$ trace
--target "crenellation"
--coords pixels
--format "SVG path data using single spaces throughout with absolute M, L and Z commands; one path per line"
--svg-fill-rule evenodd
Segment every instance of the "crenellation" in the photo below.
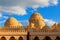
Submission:
M 14 18 L 13 17 L 8 19 L 5 23 L 4 27 L 1 27 L 0 30 L 0 40 L 49 40 L 47 39 L 52 40 L 60 40 L 60 23 L 55 24 L 57 23 L 55 23 L 52 27 L 51 25 L 51 29 L 48 25 L 46 25 L 42 16 L 37 12 L 33 13 L 35 14 L 32 14 L 29 20 L 29 26 L 28 24 L 26 28 L 24 27 L 22 27 L 24 26 L 20 23 Z

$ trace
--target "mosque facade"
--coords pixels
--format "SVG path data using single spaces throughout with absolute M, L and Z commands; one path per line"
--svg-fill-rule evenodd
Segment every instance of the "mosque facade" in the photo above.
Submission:
M 26 28 L 24 28 L 22 24 L 18 22 L 15 18 L 12 17 L 7 20 L 6 21 L 3 28 L 2 26 L 0 29 L 0 40 L 60 40 L 60 23 L 56 23 L 52 26 L 50 27 L 46 24 L 45 23 L 43 17 L 37 12 L 36 12 L 32 14 L 29 20 L 29 26 L 28 24 Z

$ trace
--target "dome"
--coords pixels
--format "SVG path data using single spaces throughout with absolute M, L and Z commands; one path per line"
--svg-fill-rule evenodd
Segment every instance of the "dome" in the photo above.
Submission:
M 51 27 L 52 31 L 56 32 L 60 32 L 59 29 L 60 31 L 60 23 L 56 23 Z
M 30 24 L 31 27 L 33 23 L 34 24 L 33 27 L 33 28 L 38 27 L 39 28 L 43 28 L 45 25 L 43 17 L 39 14 L 41 13 L 36 12 L 32 14 L 29 20 Z
M 46 24 L 42 29 L 43 31 L 48 32 L 50 31 L 50 27 Z
M 36 12 L 32 14 L 30 18 L 30 20 L 36 19 L 37 20 L 43 20 L 43 17 L 39 14 L 41 13 Z
M 12 26 L 18 27 L 22 27 L 22 24 L 18 22 L 15 18 L 12 17 L 8 19 L 5 23 L 5 27 L 9 27 L 7 26 L 14 27 Z
M 50 28 L 52 29 L 56 28 L 57 24 L 56 22 L 55 24 L 52 24 L 54 25 Z
M 58 28 L 59 30 L 60 26 L 60 23 L 56 23 L 50 28 L 53 29 Z

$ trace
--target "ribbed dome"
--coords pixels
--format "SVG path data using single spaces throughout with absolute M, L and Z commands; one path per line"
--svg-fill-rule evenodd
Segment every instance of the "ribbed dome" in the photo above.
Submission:
M 45 25 L 43 17 L 37 12 L 36 12 L 32 14 L 29 21 L 31 26 L 32 26 L 33 23 L 34 25 L 33 29 L 34 28 L 37 27 L 39 28 L 43 28 Z
M 37 20 L 43 20 L 43 17 L 37 12 L 36 12 L 32 14 L 30 18 L 30 20 L 36 19 Z
M 56 28 L 60 29 L 60 23 L 55 23 L 51 28 L 51 29 L 55 29 Z
M 8 19 L 5 23 L 5 27 L 22 27 L 22 24 L 18 22 L 15 18 L 12 17 Z
M 51 27 L 52 31 L 56 32 L 60 32 L 60 23 L 56 23 Z

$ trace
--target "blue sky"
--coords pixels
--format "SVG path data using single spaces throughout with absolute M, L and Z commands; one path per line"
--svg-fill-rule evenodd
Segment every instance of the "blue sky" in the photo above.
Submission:
M 22 0 L 24 1 L 20 0 L 21 2 L 20 4 L 19 0 L 16 1 L 12 0 L 14 1 L 10 0 L 2 0 L 4 1 L 1 0 L 0 3 L 0 26 L 3 26 L 6 20 L 11 17 L 14 17 L 25 26 L 26 26 L 27 23 L 28 25 L 28 21 L 30 17 L 34 12 L 35 11 L 39 12 L 43 17 L 45 21 L 48 25 L 51 25 L 55 23 L 60 22 L 60 0 L 37 0 L 39 1 L 34 0 L 30 1 L 31 0 L 24 0 L 26 1 Z M 25 25 L 25 23 L 26 23 L 26 24 Z

